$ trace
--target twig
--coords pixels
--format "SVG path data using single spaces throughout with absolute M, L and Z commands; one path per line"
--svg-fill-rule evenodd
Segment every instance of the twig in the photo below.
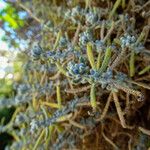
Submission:
M 108 111 L 108 107 L 109 108 L 112 97 L 112 93 L 110 93 L 107 101 L 103 111 L 102 114 L 99 119 L 96 120 L 99 121 L 103 120 L 105 116 Z
M 68 93 L 72 94 L 84 92 L 90 89 L 91 88 L 90 84 L 89 86 L 86 86 L 75 89 L 66 89 L 65 92 Z
M 42 76 L 40 81 L 40 85 L 42 85 L 46 76 L 47 72 L 47 70 L 45 70 L 43 75 Z
M 28 14 L 39 23 L 41 24 L 43 21 L 36 17 L 31 11 L 32 10 L 30 10 L 22 4 L 17 0 L 17 2 L 18 2 L 20 7 L 24 9 L 26 11 L 27 11 Z
M 142 92 L 132 89 L 131 88 L 120 85 L 114 82 L 113 83 L 116 88 L 121 90 L 125 92 L 133 95 L 136 96 L 138 101 L 143 101 L 144 100 L 144 96 Z
M 126 54 L 126 50 L 128 49 L 124 48 L 123 48 L 120 54 L 121 55 L 118 55 L 116 59 L 114 61 L 110 67 L 111 71 L 112 70 L 120 64 L 124 59 L 123 58 Z
M 70 119 L 69 118 L 69 123 L 79 128 L 84 130 L 85 128 L 86 130 L 86 127 Z
M 133 10 L 134 12 L 138 12 L 140 11 L 146 7 L 150 4 L 150 1 L 147 2 L 142 6 L 141 7 L 140 6 L 137 6 L 137 8 L 135 10 Z M 140 8 L 139 7 L 140 7 Z
M 60 75 L 60 71 L 59 71 L 53 76 L 49 77 L 49 80 L 56 80 Z
M 119 132 L 116 134 L 121 135 L 122 134 L 128 136 L 130 138 L 128 142 L 128 150 L 132 150 L 132 146 L 131 145 L 132 141 L 132 137 L 129 133 L 125 132 Z
M 121 107 L 119 103 L 118 97 L 116 92 L 113 92 L 113 95 L 114 101 L 117 111 L 121 124 L 123 128 L 127 128 L 132 129 L 133 127 L 126 125 L 125 119 L 123 115 L 123 113 L 121 109 Z
M 105 44 L 106 41 L 110 36 L 114 29 L 115 23 L 116 22 L 112 21 L 111 27 L 108 32 L 106 36 L 105 36 L 103 40 Z
M 76 31 L 75 34 L 75 35 L 73 39 L 72 44 L 74 46 L 76 44 L 78 37 L 81 27 L 81 25 L 79 23 Z
M 146 129 L 142 127 L 137 128 L 143 133 L 150 136 L 150 130 Z
M 130 81 L 126 81 L 134 84 L 135 84 L 144 88 L 150 90 L 150 85 L 145 84 L 141 82 Z
M 100 32 L 101 40 L 105 39 L 104 38 L 104 34 L 105 26 L 105 21 L 103 19 L 102 24 L 101 31 Z
M 118 146 L 115 146 L 117 145 L 104 134 L 104 128 L 102 124 L 102 135 L 107 142 L 111 145 L 112 145 L 115 150 L 119 150 Z

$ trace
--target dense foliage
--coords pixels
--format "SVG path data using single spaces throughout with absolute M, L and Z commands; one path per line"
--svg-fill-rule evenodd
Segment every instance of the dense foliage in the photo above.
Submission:
M 16 92 L 14 98 L 9 99 L 5 98 L 0 101 L 0 107 L 16 107 L 15 111 L 9 123 L 0 127 L 0 132 L 7 132 L 11 134 L 14 139 L 10 145 L 7 145 L 6 149 L 30 149 L 35 150 L 56 149 L 100 149 L 104 150 L 113 149 L 136 149 L 147 149 L 150 145 L 150 129 L 149 125 L 150 121 L 150 106 L 149 104 L 150 76 L 149 72 L 150 68 L 150 57 L 149 32 L 150 26 L 149 9 L 150 5 L 149 1 L 131 0 L 127 1 L 123 0 L 105 0 L 61 0 L 63 1 L 55 0 L 51 1 L 47 0 L 33 0 L 31 1 L 16 1 L 14 5 L 19 6 L 24 10 L 27 11 L 29 16 L 26 22 L 31 24 L 30 28 L 32 32 L 30 39 L 30 43 L 27 49 L 19 55 L 23 61 L 21 76 L 21 80 L 14 82 L 13 87 Z M 32 27 L 37 29 L 35 33 Z

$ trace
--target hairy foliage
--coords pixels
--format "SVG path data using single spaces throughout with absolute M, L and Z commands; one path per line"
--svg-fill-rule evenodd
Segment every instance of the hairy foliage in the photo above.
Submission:
M 19 1 L 19 5 L 41 26 L 37 36 L 37 40 L 32 41 L 32 46 L 25 52 L 28 57 L 23 66 L 23 80 L 21 84 L 16 85 L 16 96 L 11 100 L 4 99 L 0 101 L 0 107 L 8 107 L 15 106 L 16 109 L 10 122 L 6 125 L 0 128 L 0 132 L 8 131 L 13 135 L 14 139 L 13 145 L 8 145 L 7 149 L 90 149 L 138 149 L 139 146 L 145 149 L 149 146 L 138 143 L 136 139 L 142 140 L 142 137 L 138 137 L 140 132 L 149 135 L 149 129 L 141 130 L 140 127 L 149 128 L 147 125 L 150 121 L 149 105 L 144 112 L 147 115 L 143 117 L 143 106 L 148 105 L 149 79 L 150 79 L 149 72 L 149 54 L 149 38 L 150 20 L 142 14 L 144 8 L 147 16 L 149 3 L 142 1 L 129 1 L 121 0 L 111 1 L 87 0 L 83 1 L 77 0 L 53 0 L 50 4 L 50 1 L 34 0 L 30 2 L 26 1 Z M 32 8 L 29 8 L 29 3 L 32 3 Z M 142 24 L 139 19 L 143 20 Z

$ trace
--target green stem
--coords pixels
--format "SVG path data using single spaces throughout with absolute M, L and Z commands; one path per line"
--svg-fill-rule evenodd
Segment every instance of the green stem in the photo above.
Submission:
M 135 53 L 133 49 L 131 52 L 131 54 L 129 63 L 130 73 L 130 77 L 133 77 L 135 74 Z
M 61 103 L 62 101 L 60 89 L 60 85 L 57 85 L 56 88 L 57 100 L 59 108 L 63 107 L 62 106 Z
M 114 14 L 121 3 L 122 0 L 116 0 L 116 1 L 111 12 L 110 11 L 109 19 L 111 19 Z
M 63 68 L 59 62 L 56 62 L 56 65 L 59 71 L 66 76 L 67 76 L 66 70 Z
M 49 125 L 49 133 L 48 137 L 46 141 L 46 150 L 49 150 L 49 141 L 50 143 L 52 133 L 55 127 L 56 126 L 51 125 L 50 127 Z
M 102 63 L 101 67 L 99 71 L 100 71 L 100 73 L 104 72 L 107 68 L 111 57 L 111 48 L 109 46 L 106 50 L 104 59 Z
M 55 51 L 56 47 L 57 49 L 58 43 L 62 34 L 62 32 L 60 30 L 57 35 L 57 37 L 53 48 Z
M 150 65 L 147 66 L 142 70 L 139 72 L 139 75 L 141 75 L 145 73 L 150 70 Z
M 87 45 L 87 53 L 88 59 L 92 68 L 92 69 L 96 70 L 96 65 L 95 64 L 94 57 L 92 49 L 92 45 L 93 44 L 89 43 Z
M 95 110 L 97 106 L 96 101 L 96 97 L 95 88 L 95 84 L 93 84 L 91 85 L 90 98 L 91 105 L 93 109 L 94 110 Z
M 33 148 L 33 150 L 37 150 L 37 148 L 41 141 L 44 135 L 45 131 L 44 129 L 43 129 L 40 135 L 35 144 Z
M 98 55 L 96 67 L 97 69 L 97 71 L 100 67 L 102 59 L 102 55 L 101 57 L 102 53 L 102 51 L 100 51 Z

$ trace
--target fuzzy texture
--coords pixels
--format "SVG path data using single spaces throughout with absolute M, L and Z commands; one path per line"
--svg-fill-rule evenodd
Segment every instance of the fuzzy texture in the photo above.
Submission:
M 149 29 L 144 27 L 148 24 L 147 18 L 143 18 L 143 25 L 138 20 L 141 16 L 139 8 L 143 9 L 140 5 L 146 8 L 144 1 L 139 1 L 133 4 L 129 1 L 121 0 L 114 1 L 92 0 L 79 1 L 66 0 L 62 1 L 56 0 L 52 2 L 39 0 L 37 1 L 33 0 L 33 11 L 32 18 L 37 20 L 35 16 L 39 17 L 38 22 L 41 28 L 38 32 L 40 39 L 33 42 L 33 45 L 26 54 L 28 58 L 22 67 L 23 72 L 22 81 L 14 86 L 16 93 L 13 99 L 5 99 L 0 100 L 0 107 L 15 107 L 17 111 L 13 115 L 12 119 L 8 125 L 0 125 L 0 132 L 8 131 L 14 138 L 12 145 L 7 145 L 8 149 L 41 149 L 47 150 L 52 147 L 52 149 L 94 149 L 92 148 L 106 150 L 118 147 L 123 150 L 130 149 L 147 148 L 146 141 L 147 137 L 144 137 L 138 129 L 138 126 L 149 127 L 145 124 L 149 122 L 147 98 L 144 93 L 149 92 L 147 88 L 149 84 L 149 58 L 149 51 L 147 50 L 148 36 L 145 32 Z M 144 104 L 147 105 L 145 114 L 142 108 Z M 139 76 L 143 74 L 144 79 Z M 21 2 L 27 7 L 25 2 Z M 140 144 L 144 141 L 145 145 Z

